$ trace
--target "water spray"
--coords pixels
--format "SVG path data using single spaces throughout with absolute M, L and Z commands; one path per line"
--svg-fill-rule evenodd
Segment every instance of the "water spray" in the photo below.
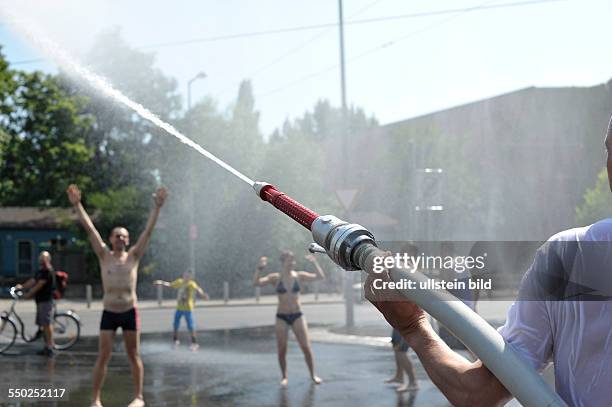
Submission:
M 15 27 L 61 65 L 102 93 L 136 112 L 140 116 L 161 128 L 238 178 L 253 187 L 259 197 L 290 217 L 311 232 L 315 243 L 310 244 L 309 251 L 325 253 L 337 264 L 346 270 L 363 270 L 372 274 L 373 258 L 386 254 L 376 246 L 374 235 L 361 225 L 349 223 L 330 215 L 320 215 L 281 192 L 274 186 L 264 182 L 255 182 L 199 145 L 141 105 L 133 101 L 112 86 L 103 78 L 82 66 L 45 35 L 23 20 L 16 24 L 17 19 L 14 14 L 0 7 L 0 11 L 9 17 Z M 525 363 L 490 325 L 465 305 L 450 294 L 424 290 L 402 290 L 402 295 L 414 302 L 442 323 L 473 351 L 514 396 L 526 407 L 562 407 L 566 405 L 561 399 L 544 381 L 541 376 Z M 418 281 L 426 277 L 419 273 L 409 273 L 393 268 L 389 273 L 393 280 L 408 279 Z
M 12 27 L 19 31 L 60 66 L 67 70 L 70 74 L 87 82 L 87 84 L 102 94 L 132 110 L 142 118 L 149 121 L 169 134 L 173 136 L 180 142 L 190 147 L 242 181 L 252 186 L 254 181 L 207 150 L 183 134 L 170 124 L 164 121 L 158 116 L 142 105 L 132 100 L 113 86 L 103 77 L 93 72 L 81 64 L 55 42 L 49 39 L 48 36 L 27 19 L 18 17 L 15 13 L 0 6 L 0 17 L 4 15 Z

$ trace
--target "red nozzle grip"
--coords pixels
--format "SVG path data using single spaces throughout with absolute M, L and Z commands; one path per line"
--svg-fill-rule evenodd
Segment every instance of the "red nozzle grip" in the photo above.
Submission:
M 291 198 L 282 192 L 278 191 L 273 185 L 265 185 L 260 192 L 261 199 L 269 202 L 275 207 L 296 221 L 309 230 L 311 230 L 311 226 L 314 221 L 319 215 Z

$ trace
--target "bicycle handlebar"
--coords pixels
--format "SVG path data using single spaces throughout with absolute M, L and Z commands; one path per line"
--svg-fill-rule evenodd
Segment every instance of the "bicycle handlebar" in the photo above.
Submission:
M 18 300 L 22 295 L 23 297 L 23 290 L 19 289 L 18 289 L 15 287 L 11 287 L 10 292 L 11 297 L 16 300 Z

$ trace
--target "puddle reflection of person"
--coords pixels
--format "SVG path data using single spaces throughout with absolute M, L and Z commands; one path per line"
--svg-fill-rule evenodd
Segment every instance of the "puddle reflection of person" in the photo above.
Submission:
M 295 261 L 294 254 L 290 251 L 284 251 L 281 255 L 280 260 L 282 264 L 282 269 L 280 273 L 270 273 L 263 277 L 258 276 L 267 266 L 267 257 L 261 257 L 255 273 L 253 282 L 255 286 L 274 285 L 278 296 L 278 304 L 276 317 L 275 330 L 277 341 L 278 358 L 282 376 L 280 385 L 285 387 L 288 383 L 286 358 L 289 327 L 293 331 L 303 353 L 313 382 L 317 385 L 323 381 L 315 375 L 313 359 L 306 320 L 301 310 L 299 295 L 301 289 L 300 282 L 316 281 L 325 278 L 324 272 L 313 255 L 308 255 L 304 257 L 314 265 L 316 273 L 301 271 L 294 271 Z
M 305 392 L 303 396 L 301 404 L 297 404 L 303 407 L 314 407 L 315 386 L 316 387 L 314 383 L 311 383 L 307 390 Z M 279 400 L 278 407 L 289 407 L 292 405 L 289 397 L 288 390 L 286 386 L 279 387 Z

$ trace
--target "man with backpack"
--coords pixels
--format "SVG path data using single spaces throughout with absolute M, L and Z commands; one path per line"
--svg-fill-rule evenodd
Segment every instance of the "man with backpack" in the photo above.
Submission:
M 34 298 L 36 303 L 36 323 L 43 332 L 45 340 L 45 347 L 36 354 L 47 356 L 53 356 L 55 353 L 54 347 L 52 323 L 53 319 L 54 305 L 55 277 L 55 272 L 51 263 L 51 256 L 49 252 L 45 251 L 40 253 L 39 262 L 40 267 L 34 277 L 26 281 L 23 285 L 19 284 L 15 287 L 18 289 L 30 289 L 27 294 L 22 297 L 26 299 Z

